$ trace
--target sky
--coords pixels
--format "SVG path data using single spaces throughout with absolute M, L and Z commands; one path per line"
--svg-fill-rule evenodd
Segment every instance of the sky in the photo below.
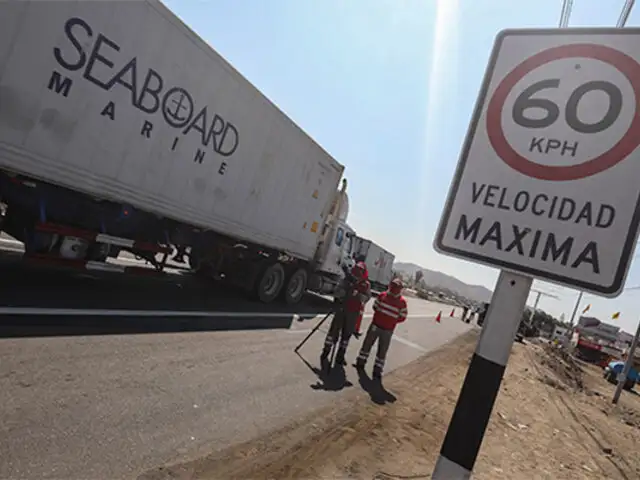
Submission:
M 540 0 L 515 3 L 511 0 L 238 0 L 162 0 L 179 17 L 346 168 L 350 198 L 350 224 L 362 236 L 370 238 L 396 254 L 396 259 L 453 275 L 467 283 L 493 288 L 499 271 L 441 255 L 432 250 L 432 242 L 495 37 L 503 28 L 554 27 L 559 23 L 561 0 Z M 616 310 L 622 313 L 616 324 L 633 333 L 640 317 L 640 290 L 631 289 L 612 301 L 586 294 L 577 313 L 591 303 L 590 314 L 608 322 Z M 570 26 L 615 26 L 624 0 L 575 0 Z M 533 288 L 559 297 L 542 296 L 538 308 L 569 320 L 579 292 L 535 280 Z M 640 262 L 634 261 L 626 283 L 627 287 L 640 286 Z M 640 26 L 640 6 L 635 7 L 627 26 Z

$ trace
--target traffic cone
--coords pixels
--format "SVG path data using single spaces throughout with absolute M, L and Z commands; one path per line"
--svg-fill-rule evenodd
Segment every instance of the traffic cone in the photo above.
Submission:
M 438 323 L 442 322 L 441 321 L 441 310 L 436 317 L 435 321 Z
M 452 309 L 451 314 L 450 312 L 450 317 L 454 317 L 455 311 L 455 309 Z

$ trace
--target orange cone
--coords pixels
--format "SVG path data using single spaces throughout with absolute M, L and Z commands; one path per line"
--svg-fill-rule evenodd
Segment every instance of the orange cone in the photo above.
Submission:
M 436 317 L 436 319 L 435 319 L 437 323 L 440 323 L 441 321 L 441 310 Z
M 454 317 L 455 311 L 455 309 L 452 309 L 450 316 L 450 317 Z

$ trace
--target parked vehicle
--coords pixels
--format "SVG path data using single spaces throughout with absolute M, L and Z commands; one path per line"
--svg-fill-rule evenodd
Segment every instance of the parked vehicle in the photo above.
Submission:
M 614 360 L 609 363 L 605 368 L 603 372 L 604 378 L 609 382 L 614 384 L 618 383 L 617 379 L 621 372 L 623 371 L 625 363 L 624 361 Z M 625 382 L 624 387 L 627 390 L 632 390 L 636 384 L 640 381 L 640 373 L 632 366 L 629 371 Z
M 298 302 L 307 289 L 323 294 L 336 294 L 344 274 L 342 266 L 353 257 L 355 232 L 347 223 L 349 205 L 342 165 L 335 160 L 158 0 L 127 2 L 46 2 L 26 0 L 0 3 L 0 200 L 8 206 L 1 228 L 25 244 L 26 258 L 81 268 L 124 271 L 140 269 L 107 262 L 122 251 L 129 251 L 162 271 L 170 254 L 176 250 L 186 253 L 190 267 L 203 276 L 229 281 L 250 291 L 264 303 L 280 298 L 289 304 Z
M 365 262 L 368 270 L 369 278 L 373 288 L 379 291 L 385 291 L 392 279 L 393 273 L 393 264 L 395 256 L 374 242 L 368 239 L 356 236 L 354 242 L 354 256 L 359 259 Z

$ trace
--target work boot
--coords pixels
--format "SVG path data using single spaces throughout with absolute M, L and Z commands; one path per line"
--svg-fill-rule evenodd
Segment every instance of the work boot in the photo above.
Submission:
M 344 350 L 340 349 L 337 353 L 336 355 L 335 362 L 336 365 L 346 366 L 347 364 L 345 358 L 345 354 Z
M 357 360 L 354 364 L 354 367 L 358 370 L 364 370 L 365 368 L 365 362 L 361 360 Z
M 373 380 L 380 381 L 382 377 L 382 371 L 379 369 L 375 369 L 373 370 L 373 374 L 372 376 Z
M 325 370 L 329 370 L 330 365 L 329 363 L 329 359 L 330 349 L 325 347 L 322 352 L 320 358 L 320 364 L 322 369 Z

